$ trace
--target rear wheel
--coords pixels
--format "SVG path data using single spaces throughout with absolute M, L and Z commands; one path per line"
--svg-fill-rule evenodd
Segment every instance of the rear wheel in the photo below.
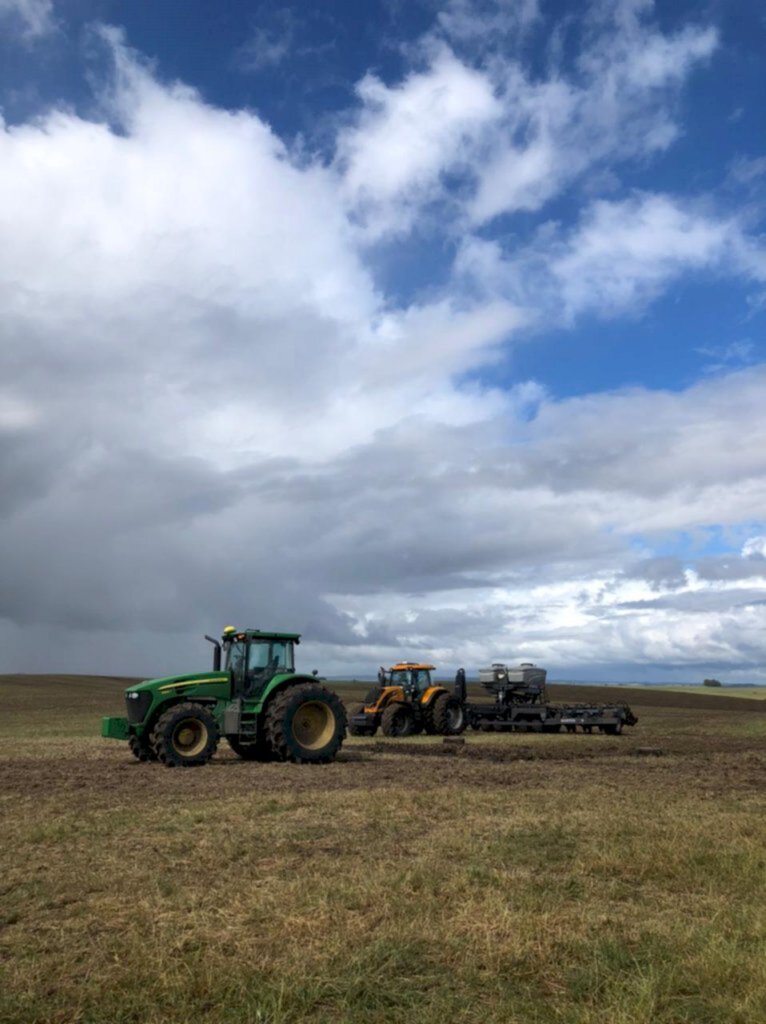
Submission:
M 267 707 L 265 722 L 265 734 L 277 760 L 299 763 L 327 763 L 334 759 L 341 747 L 346 731 L 346 712 L 338 696 L 320 685 L 311 683 L 291 686 L 275 695 Z
M 448 730 L 446 735 L 458 735 L 465 731 L 467 724 L 467 717 L 464 704 L 461 700 L 451 695 L 448 699 Z
M 217 749 L 219 738 L 219 729 L 214 717 L 204 706 L 192 703 L 183 703 L 174 706 L 160 716 L 152 732 L 151 743 L 155 756 L 168 767 L 193 767 L 202 765 L 208 762 Z
M 466 729 L 467 719 L 463 703 L 455 697 L 444 692 L 435 697 L 424 711 L 424 716 L 427 731 L 432 734 L 445 735 L 458 735 Z
M 382 715 L 381 724 L 382 731 L 385 736 L 399 738 L 409 736 L 414 732 L 415 724 L 413 712 L 409 705 L 400 703 L 392 703 L 387 706 Z

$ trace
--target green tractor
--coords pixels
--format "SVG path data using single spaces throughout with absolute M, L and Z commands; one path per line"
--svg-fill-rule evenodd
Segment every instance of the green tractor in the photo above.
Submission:
M 294 667 L 294 646 L 300 642 L 299 634 L 237 629 L 226 626 L 221 641 L 205 636 L 215 647 L 213 671 L 144 681 L 125 690 L 127 717 L 105 717 L 102 722 L 102 736 L 128 741 L 131 752 L 139 761 L 158 761 L 167 766 L 195 767 L 209 762 L 223 735 L 233 751 L 243 759 L 289 761 L 300 763 L 326 763 L 334 759 L 346 735 L 346 716 L 342 701 L 313 675 L 296 674 Z

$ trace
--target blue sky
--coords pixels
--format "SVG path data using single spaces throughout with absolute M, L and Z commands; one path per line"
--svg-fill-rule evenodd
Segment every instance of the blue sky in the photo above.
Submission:
M 327 671 L 360 673 L 388 658 L 426 654 L 445 666 L 530 657 L 571 678 L 765 678 L 766 492 L 765 332 L 766 16 L 754 0 L 704 4 L 611 0 L 573 5 L 532 0 L 439 0 L 358 4 L 128 3 L 82 0 L 0 0 L 0 160 L 6 184 L 0 201 L 3 385 L 0 389 L 0 550 L 6 570 L 0 593 L 0 638 L 9 670 L 26 666 L 28 629 L 44 624 L 52 641 L 33 668 L 170 670 L 219 619 L 305 631 L 310 655 Z

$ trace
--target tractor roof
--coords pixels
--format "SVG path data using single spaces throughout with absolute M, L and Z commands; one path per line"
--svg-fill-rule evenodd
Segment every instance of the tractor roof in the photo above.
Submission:
M 422 670 L 430 670 L 435 669 L 435 666 L 431 664 L 411 662 L 400 662 L 391 667 L 390 671 L 397 671 L 413 669 Z
M 248 639 L 276 640 L 291 641 L 297 644 L 300 642 L 300 634 L 275 631 L 267 631 L 248 628 L 239 630 L 234 627 L 228 626 L 224 628 L 223 635 L 224 639 L 235 638 L 239 640 Z

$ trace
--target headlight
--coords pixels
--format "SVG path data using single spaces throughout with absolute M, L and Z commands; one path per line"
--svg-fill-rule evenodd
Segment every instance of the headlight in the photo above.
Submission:
M 141 692 L 125 692 L 128 722 L 132 725 L 136 725 L 143 722 L 152 702 L 153 696 L 152 691 L 145 691 Z

